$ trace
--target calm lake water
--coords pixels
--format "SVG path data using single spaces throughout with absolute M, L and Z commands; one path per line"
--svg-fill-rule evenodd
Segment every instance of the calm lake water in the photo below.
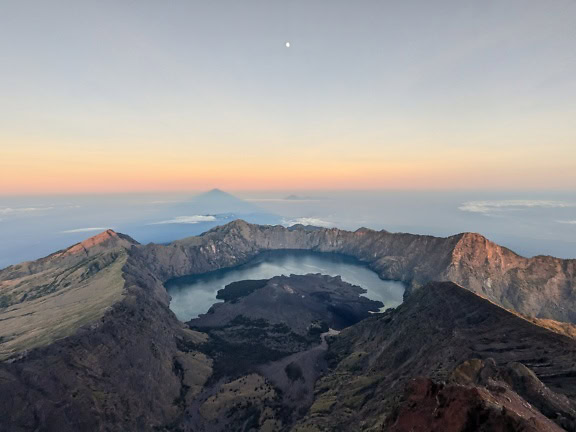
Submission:
M 280 275 L 319 273 L 335 276 L 340 275 L 344 281 L 360 286 L 367 290 L 366 297 L 383 302 L 386 308 L 395 307 L 402 303 L 402 298 L 404 291 L 404 286 L 401 282 L 383 280 L 374 272 L 354 258 L 342 255 L 304 251 L 272 251 L 261 254 L 251 261 L 241 266 L 229 269 L 225 269 L 200 275 L 182 277 L 167 282 L 166 287 L 172 298 L 170 307 L 180 320 L 186 321 L 196 317 L 200 314 L 206 313 L 213 304 L 220 301 L 216 299 L 217 291 L 232 282 L 250 279 L 266 279 Z

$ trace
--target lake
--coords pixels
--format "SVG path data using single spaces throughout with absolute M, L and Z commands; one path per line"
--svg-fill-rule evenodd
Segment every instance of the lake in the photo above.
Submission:
M 187 276 L 170 280 L 165 285 L 172 298 L 170 308 L 180 320 L 185 321 L 189 320 L 207 312 L 212 305 L 220 301 L 216 297 L 217 291 L 232 282 L 251 279 L 267 279 L 281 275 L 319 273 L 333 276 L 340 275 L 344 281 L 361 287 L 367 290 L 366 297 L 383 302 L 386 308 L 395 307 L 402 303 L 404 290 L 404 286 L 401 282 L 383 280 L 364 264 L 352 257 L 338 254 L 292 250 L 266 251 L 244 265 L 198 275 Z

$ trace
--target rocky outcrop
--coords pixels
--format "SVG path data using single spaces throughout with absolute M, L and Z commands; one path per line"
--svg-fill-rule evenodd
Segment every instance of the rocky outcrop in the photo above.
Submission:
M 130 250 L 132 246 L 139 244 L 135 240 L 128 236 L 109 229 L 95 236 L 89 238 L 66 249 L 54 253 L 44 258 L 15 265 L 0 270 L 0 291 L 7 281 L 16 280 L 28 276 L 39 274 L 47 270 L 51 271 L 57 268 L 69 268 L 89 258 L 118 249 Z
M 571 431 L 576 429 L 576 413 L 573 402 L 565 396 L 552 391 L 538 379 L 532 371 L 520 363 L 513 363 L 503 366 L 497 366 L 493 359 L 482 360 L 474 359 L 463 363 L 454 370 L 446 383 L 437 383 L 427 378 L 417 378 L 410 381 L 401 402 L 386 421 L 385 429 L 391 432 L 456 432 L 465 430 L 484 431 L 527 431 L 542 432 L 567 430 Z
M 161 282 L 136 260 L 130 258 L 122 268 L 124 296 L 112 305 L 105 314 L 79 329 L 72 335 L 31 351 L 24 356 L 0 364 L 0 431 L 117 431 L 168 430 L 183 412 L 183 401 L 188 393 L 197 393 L 211 374 L 211 361 L 196 351 L 182 350 L 177 347 L 206 341 L 206 336 L 185 328 L 168 308 L 168 298 Z
M 465 431 L 486 432 L 559 432 L 564 430 L 543 415 L 515 393 L 503 387 L 495 387 L 465 386 L 437 383 L 425 378 L 417 378 L 410 382 L 404 398 L 383 429 L 389 432 L 461 432 Z
M 567 430 L 571 431 L 576 429 L 576 412 L 573 402 L 566 396 L 553 392 L 528 368 L 520 363 L 513 362 L 499 367 L 492 358 L 484 360 L 474 359 L 462 363 L 451 374 L 447 382 L 435 383 L 429 379 L 419 378 L 410 381 L 401 402 L 386 423 L 386 429 L 395 432 L 408 430 L 455 431 L 470 429 L 484 431 L 550 431 Z
M 441 273 L 445 280 L 451 280 L 505 307 L 533 317 L 548 318 L 560 321 L 576 322 L 576 259 L 568 260 L 545 256 L 538 256 L 531 258 L 524 258 L 505 248 L 491 242 L 479 234 L 467 233 L 461 235 L 453 251 L 450 266 Z
M 436 389 L 431 394 L 465 400 L 464 404 L 476 412 L 490 399 L 490 377 L 504 384 L 524 402 L 529 403 L 542 415 L 562 427 L 574 427 L 576 418 L 573 403 L 576 392 L 576 344 L 573 339 L 544 329 L 452 283 L 430 283 L 407 298 L 405 303 L 396 309 L 363 321 L 345 330 L 331 343 L 330 350 L 332 369 L 316 386 L 316 398 L 307 416 L 295 430 L 361 430 L 381 427 L 390 423 L 398 404 L 407 403 L 401 398 L 412 378 L 422 376 L 436 383 L 455 383 L 453 370 L 463 363 L 475 359 L 491 362 L 498 371 L 476 375 L 483 377 L 483 381 L 472 377 L 465 383 L 472 389 Z M 419 389 L 415 394 L 427 408 L 430 395 L 425 398 Z

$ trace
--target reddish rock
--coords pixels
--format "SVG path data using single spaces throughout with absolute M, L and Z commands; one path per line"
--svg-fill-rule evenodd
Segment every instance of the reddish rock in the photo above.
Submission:
M 544 416 L 514 392 L 497 387 L 491 391 L 483 387 L 471 387 L 454 384 L 450 385 L 438 384 L 427 378 L 416 378 L 410 382 L 403 400 L 393 414 L 385 428 L 389 432 L 544 432 L 559 432 L 564 430 Z

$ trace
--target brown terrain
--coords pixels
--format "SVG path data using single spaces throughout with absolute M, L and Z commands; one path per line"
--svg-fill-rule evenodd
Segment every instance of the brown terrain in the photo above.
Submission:
M 403 281 L 408 285 L 407 295 L 431 281 L 452 281 L 500 305 L 528 316 L 576 323 L 576 261 L 544 256 L 525 258 L 474 233 L 465 233 L 446 238 L 371 230 L 363 228 L 353 232 L 336 229 L 308 229 L 304 227 L 258 226 L 239 220 L 214 229 L 203 235 L 174 242 L 169 246 L 152 245 L 137 249 L 139 255 L 160 279 L 165 280 L 177 276 L 200 273 L 243 263 L 265 250 L 284 249 L 304 249 L 322 252 L 335 252 L 352 256 L 367 264 L 384 279 Z
M 413 294 L 398 308 L 365 320 L 343 331 L 330 345 L 331 371 L 317 382 L 315 400 L 309 412 L 295 430 L 304 431 L 354 430 L 355 425 L 360 425 L 359 430 L 387 430 L 394 423 L 400 431 L 404 421 L 391 422 L 390 418 L 409 416 L 416 411 L 429 409 L 430 399 L 435 400 L 438 392 L 450 399 L 465 398 L 465 406 L 473 400 L 477 403 L 497 396 L 521 401 L 567 430 L 576 430 L 576 413 L 573 402 L 576 395 L 576 345 L 572 339 L 540 327 L 452 283 L 431 283 Z M 420 385 L 413 386 L 409 397 L 401 398 L 408 384 L 416 377 L 427 377 L 431 394 Z M 435 430 L 449 430 L 448 423 L 454 419 L 448 413 Z M 446 388 L 435 387 L 432 383 L 448 383 Z M 403 409 L 395 413 L 399 403 L 403 403 Z M 439 408 L 445 408 L 441 396 Z
M 0 270 L 0 431 L 129 431 L 290 430 L 443 430 L 576 431 L 574 404 L 576 397 L 576 345 L 572 323 L 576 323 L 576 261 L 548 257 L 524 258 L 477 235 L 468 233 L 445 238 L 362 230 L 351 232 L 334 229 L 309 229 L 302 227 L 259 226 L 238 221 L 168 245 L 139 245 L 127 236 L 108 231 L 43 259 Z M 178 276 L 197 274 L 245 263 L 263 251 L 275 249 L 302 249 L 351 255 L 366 263 L 382 277 L 407 283 L 406 301 L 401 307 L 365 319 L 345 329 L 340 335 L 309 339 L 261 317 L 232 319 L 209 328 L 195 329 L 178 321 L 170 309 L 164 282 Z

